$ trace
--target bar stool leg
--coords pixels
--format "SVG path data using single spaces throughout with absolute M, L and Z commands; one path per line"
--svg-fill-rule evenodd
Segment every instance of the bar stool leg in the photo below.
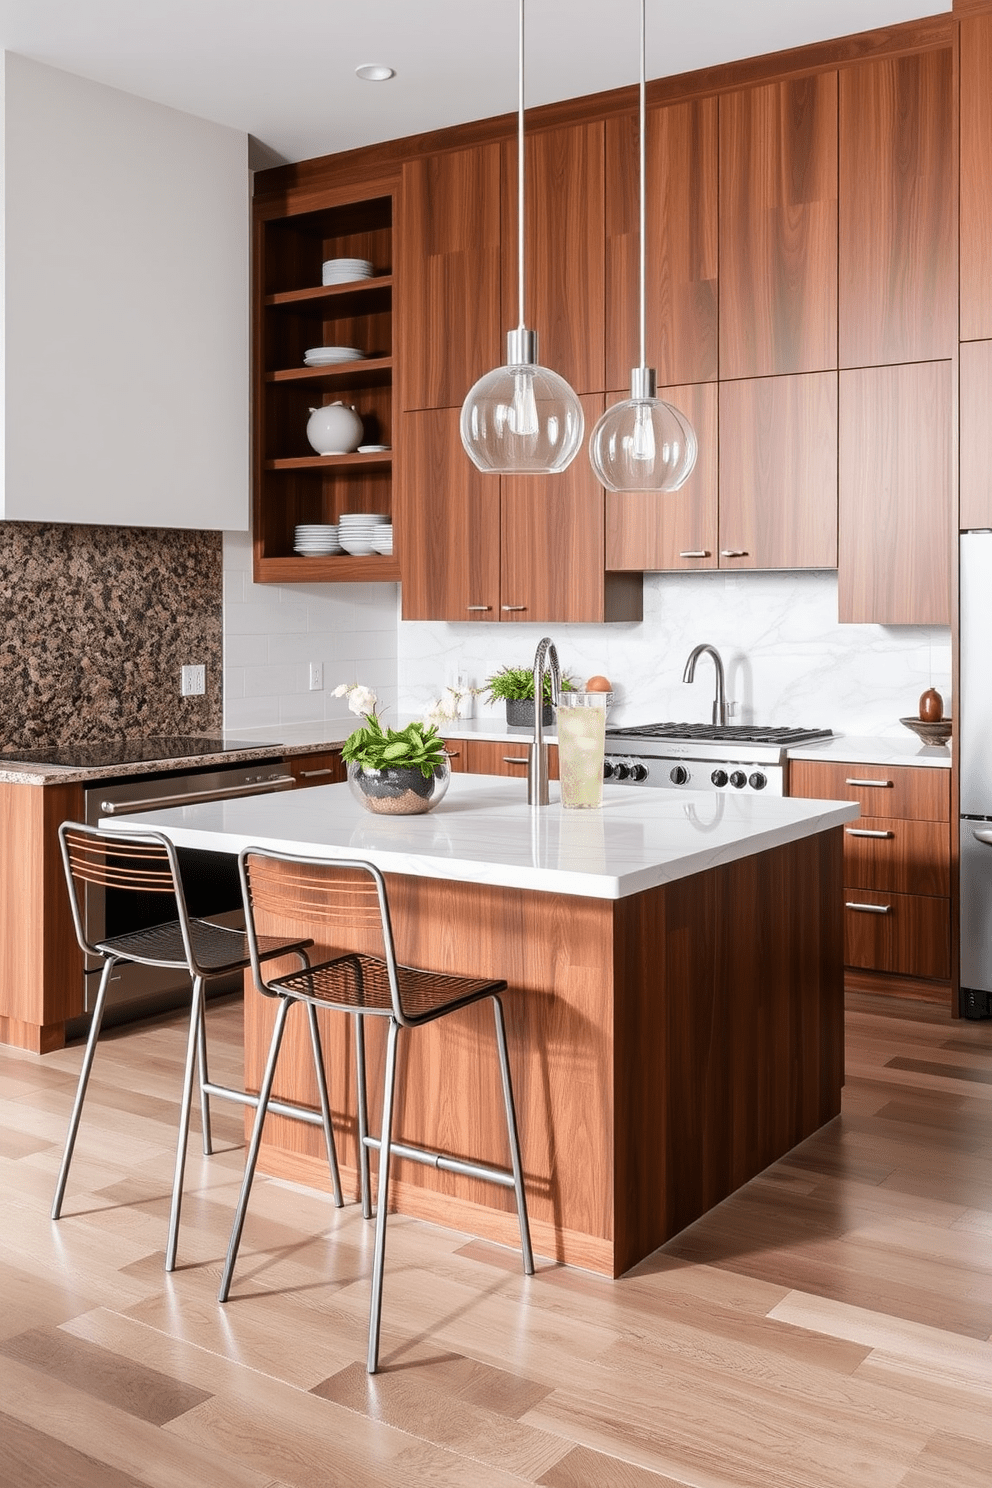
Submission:
M 368 1111 L 364 1029 L 364 1019 L 356 1013 L 353 1017 L 356 1058 L 358 1148 L 361 1199 L 363 1216 L 366 1220 L 371 1218 L 370 1171 L 369 1149 L 366 1142 L 368 1134 Z
M 237 1205 L 218 1297 L 221 1303 L 227 1302 L 238 1253 L 266 1115 L 274 1081 L 274 1076 L 290 1001 L 284 997 L 279 1000 L 270 1046 L 257 1103 L 252 1134 L 247 1155 L 242 1185 Z
M 197 1062 L 199 1079 L 202 1137 L 203 1152 L 205 1156 L 211 1156 L 213 1151 L 209 1097 L 206 1092 L 205 1087 L 209 1080 L 207 1053 L 205 1018 L 205 995 L 201 1001 L 197 1038 Z
M 505 1023 L 501 1002 L 499 996 L 493 996 L 493 1002 L 499 1058 L 516 1199 L 524 1270 L 526 1275 L 533 1275 L 535 1269 L 530 1234 L 522 1165 L 506 1038 Z
M 112 957 L 105 960 L 71 1115 L 50 1217 L 54 1220 L 60 1219 L 66 1185 L 86 1092 L 100 1032 L 106 999 L 112 970 L 117 963 L 116 958 Z
M 332 1184 L 335 1205 L 340 1208 L 343 1204 L 339 1170 L 333 1131 L 323 1054 L 316 1010 L 312 1003 L 306 1003 L 316 1078 L 320 1102 L 323 1128 Z
M 193 989 L 180 1116 L 179 1130 L 165 1265 L 165 1271 L 170 1272 L 175 1268 L 185 1163 L 187 1151 L 194 1070 L 201 1029 L 203 990 L 203 978 L 195 977 L 193 984 Z
M 400 1025 L 391 1019 L 387 1042 L 382 1120 L 380 1135 L 374 1257 L 371 1287 L 367 1372 L 371 1375 L 378 1371 L 382 1295 L 391 1145 L 391 1127 L 393 1111 L 397 1047 Z

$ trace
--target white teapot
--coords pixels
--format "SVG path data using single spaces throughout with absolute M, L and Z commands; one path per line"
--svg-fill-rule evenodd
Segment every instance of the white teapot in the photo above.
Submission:
M 311 409 L 306 432 L 309 443 L 321 455 L 349 453 L 355 451 L 362 442 L 364 431 L 363 421 L 352 406 L 338 401 Z

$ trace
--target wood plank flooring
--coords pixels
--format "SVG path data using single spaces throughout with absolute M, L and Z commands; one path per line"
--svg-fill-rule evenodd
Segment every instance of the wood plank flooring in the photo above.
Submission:
M 524 1278 L 515 1252 L 399 1216 L 389 1221 L 381 1375 L 370 1381 L 364 1368 L 372 1232 L 353 1203 L 336 1212 L 328 1196 L 272 1179 L 257 1180 L 231 1302 L 221 1309 L 215 1298 L 243 1161 L 241 1114 L 217 1103 L 214 1157 L 191 1150 L 177 1272 L 162 1270 L 185 1026 L 180 1015 L 109 1033 L 100 1046 L 61 1223 L 47 1217 L 82 1047 L 42 1056 L 0 1049 L 0 1488 L 322 1488 L 326 1485 L 595 1488 L 984 1488 L 992 1482 L 992 1023 L 952 1022 L 939 1007 L 850 994 L 847 1011 L 847 1082 L 841 1116 L 616 1283 L 539 1260 L 536 1277 Z M 212 1078 L 239 1081 L 242 1008 L 229 1000 L 209 1008 Z

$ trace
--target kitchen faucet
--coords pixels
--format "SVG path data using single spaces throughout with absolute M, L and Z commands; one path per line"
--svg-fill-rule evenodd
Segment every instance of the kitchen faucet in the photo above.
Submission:
M 535 808 L 549 804 L 549 790 L 548 747 L 543 734 L 544 678 L 545 667 L 549 666 L 551 675 L 551 701 L 556 707 L 559 701 L 561 682 L 560 666 L 556 647 L 549 637 L 545 637 L 539 642 L 535 656 L 533 678 L 535 711 L 534 738 L 530 749 L 528 771 L 528 804 Z
M 694 648 L 689 656 L 684 669 L 683 682 L 690 683 L 694 680 L 695 665 L 699 656 L 704 653 L 710 654 L 713 660 L 715 669 L 715 696 L 712 711 L 712 721 L 714 725 L 726 726 L 727 722 L 727 706 L 725 694 L 724 667 L 718 651 L 709 643 L 702 643 Z

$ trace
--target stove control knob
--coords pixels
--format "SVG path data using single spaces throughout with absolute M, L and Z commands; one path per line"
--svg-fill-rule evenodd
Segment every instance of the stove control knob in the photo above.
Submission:
M 629 778 L 630 774 L 630 767 L 626 764 L 621 762 L 614 765 L 613 770 L 613 776 L 616 780 L 623 781 Z
M 671 769 L 669 778 L 674 785 L 682 785 L 687 783 L 689 779 L 689 771 L 684 765 L 676 765 Z
M 642 782 L 648 778 L 648 770 L 646 766 L 640 763 L 636 763 L 631 767 L 630 774 L 633 781 Z
M 749 783 L 752 788 L 759 791 L 765 788 L 767 784 L 767 778 L 761 771 L 754 771 L 749 778 Z
M 736 788 L 741 789 L 745 787 L 747 783 L 747 777 L 743 771 L 735 770 L 730 774 L 730 784 Z
M 728 781 L 728 775 L 726 771 L 722 769 L 715 769 L 711 775 L 711 783 L 717 787 L 723 787 L 727 785 Z
M 609 780 L 614 777 L 614 772 L 615 768 L 613 764 L 610 760 L 605 760 L 603 768 L 603 780 Z

